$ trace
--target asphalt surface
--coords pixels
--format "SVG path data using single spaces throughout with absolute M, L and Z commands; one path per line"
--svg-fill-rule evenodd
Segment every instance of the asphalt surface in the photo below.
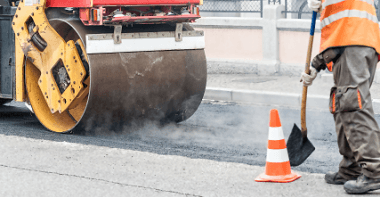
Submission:
M 99 129 L 89 135 L 59 134 L 48 132 L 28 110 L 22 103 L 14 103 L 0 108 L 0 150 L 3 154 L 0 158 L 0 196 L 169 196 L 271 196 L 275 195 L 292 196 L 316 196 L 334 194 L 334 196 L 346 195 L 341 186 L 326 185 L 323 180 L 323 172 L 336 171 L 340 158 L 337 147 L 332 116 L 327 110 L 308 110 L 308 117 L 307 121 L 309 138 L 317 149 L 301 166 L 291 168 L 304 176 L 290 185 L 260 183 L 254 182 L 254 178 L 260 173 L 264 172 L 269 120 L 269 111 L 275 106 L 253 105 L 221 102 L 203 101 L 197 112 L 188 120 L 182 123 L 163 126 L 149 123 L 143 127 L 127 127 L 121 132 L 111 132 Z M 278 106 L 285 137 L 289 135 L 295 122 L 299 127 L 299 109 Z M 376 195 L 380 194 L 375 191 L 370 194 Z M 380 120 L 378 114 L 375 119 Z
M 163 126 L 150 123 L 141 128 L 127 127 L 121 132 L 116 132 L 99 129 L 90 135 L 59 134 L 48 132 L 39 122 L 23 105 L 19 103 L 1 107 L 0 134 L 55 141 L 60 142 L 67 142 L 88 145 L 92 145 L 149 152 L 164 155 L 178 155 L 193 158 L 199 158 L 219 161 L 232 162 L 254 165 L 264 166 L 265 162 L 269 120 L 269 112 L 274 106 L 249 105 L 232 103 L 204 101 L 193 117 L 182 123 Z M 304 164 L 293 169 L 302 171 L 324 173 L 330 170 L 336 170 L 340 159 L 336 143 L 336 137 L 333 127 L 333 120 L 328 111 L 314 110 L 307 113 L 308 117 L 307 121 L 309 138 L 317 149 Z M 290 108 L 278 107 L 285 137 L 288 137 L 294 124 L 300 126 L 299 119 L 299 110 Z

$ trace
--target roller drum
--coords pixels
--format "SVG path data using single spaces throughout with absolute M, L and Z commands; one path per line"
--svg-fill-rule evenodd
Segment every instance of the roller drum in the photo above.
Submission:
M 196 111 L 204 95 L 206 80 L 206 67 L 204 61 L 204 54 L 203 50 L 189 50 L 185 51 L 172 51 L 150 52 L 127 53 L 103 54 L 89 55 L 91 75 L 91 86 L 89 99 L 83 119 L 87 128 L 99 125 L 104 126 L 120 126 L 135 120 L 145 120 L 174 121 L 179 122 L 188 118 Z
M 61 114 L 49 114 L 44 111 L 49 110 L 44 102 L 38 101 L 39 96 L 32 96 L 31 103 L 34 108 L 47 108 L 43 110 L 34 110 L 38 118 L 48 129 L 58 132 L 66 132 L 73 131 L 78 132 L 89 131 L 99 127 L 108 130 L 121 130 L 123 126 L 130 125 L 136 122 L 153 121 L 168 122 L 172 121 L 179 122 L 188 119 L 196 111 L 202 100 L 205 90 L 207 73 L 204 49 L 186 50 L 119 53 L 97 54 L 88 54 L 90 83 L 88 96 L 76 110 L 69 110 Z M 109 27 L 94 28 L 82 26 L 81 21 L 56 19 L 49 22 L 65 40 L 80 38 L 85 45 L 85 35 L 96 33 L 109 33 Z M 36 80 L 38 73 L 29 61 L 26 68 L 26 80 L 28 93 L 37 90 Z M 148 31 L 159 31 L 159 29 L 151 29 Z M 46 119 L 54 119 L 47 122 Z

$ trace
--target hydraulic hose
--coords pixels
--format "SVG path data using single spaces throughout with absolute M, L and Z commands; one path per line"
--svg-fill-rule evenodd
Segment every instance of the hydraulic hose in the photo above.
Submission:
M 38 32 L 34 32 L 33 30 L 35 26 L 35 24 L 36 23 L 32 22 L 30 24 L 29 22 L 28 29 L 29 33 L 31 37 L 31 40 L 35 46 L 36 46 L 39 51 L 44 51 L 44 50 L 47 46 L 47 44 L 45 40 L 40 36 Z

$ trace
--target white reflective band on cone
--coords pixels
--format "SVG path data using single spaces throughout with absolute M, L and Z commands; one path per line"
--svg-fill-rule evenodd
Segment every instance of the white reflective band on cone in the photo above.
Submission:
M 205 43 L 204 36 L 182 37 L 182 41 L 176 42 L 174 37 L 149 38 L 127 39 L 122 39 L 122 44 L 114 44 L 114 40 L 106 39 L 108 40 L 90 40 L 86 35 L 86 50 L 87 54 L 111 53 L 128 52 L 156 51 L 178 50 L 201 49 L 205 49 Z
M 323 3 L 322 4 L 322 9 L 323 9 L 328 6 L 334 4 L 346 1 L 344 0 L 327 0 Z M 365 2 L 373 6 L 374 6 L 374 4 L 373 0 L 359 0 Z
M 284 137 L 282 127 L 269 127 L 269 133 L 268 140 L 280 140 L 284 139 Z
M 353 10 L 345 10 L 340 12 L 339 12 L 328 17 L 322 20 L 321 25 L 322 28 L 332 23 L 333 22 L 346 17 L 354 17 L 365 18 L 372 21 L 376 23 L 378 23 L 378 20 L 376 16 L 372 15 L 365 11 Z
M 275 163 L 285 162 L 289 161 L 287 150 L 288 149 L 267 149 L 267 157 L 266 161 L 269 162 L 277 162 Z

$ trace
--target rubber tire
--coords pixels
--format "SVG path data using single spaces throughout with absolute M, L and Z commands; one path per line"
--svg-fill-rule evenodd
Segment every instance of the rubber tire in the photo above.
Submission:
M 12 101 L 12 99 L 0 99 L 0 106 L 2 106 L 4 104 L 8 103 Z

